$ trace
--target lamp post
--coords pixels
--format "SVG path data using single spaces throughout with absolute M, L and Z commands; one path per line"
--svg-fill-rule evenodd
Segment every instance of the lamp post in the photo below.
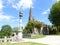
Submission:
M 19 13 L 20 21 L 19 19 L 20 23 L 19 21 L 20 25 L 19 24 L 20 27 L 18 31 L 18 39 L 22 39 L 22 30 L 23 32 L 22 27 L 22 18 L 23 14 L 24 13 L 20 12 Z

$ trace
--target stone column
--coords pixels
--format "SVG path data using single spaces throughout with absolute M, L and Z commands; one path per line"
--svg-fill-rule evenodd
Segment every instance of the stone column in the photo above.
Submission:
M 22 14 L 24 13 L 20 12 L 19 14 L 20 20 L 20 26 L 19 24 L 20 27 L 18 33 L 18 39 L 22 39 Z

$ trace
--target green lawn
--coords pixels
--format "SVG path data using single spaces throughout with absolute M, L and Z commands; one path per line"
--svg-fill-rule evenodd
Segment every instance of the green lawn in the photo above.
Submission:
M 60 35 L 60 32 L 58 32 L 57 35 Z
M 22 43 L 0 43 L 0 45 L 47 45 L 45 44 L 36 43 L 30 42 L 24 42 Z
M 43 38 L 47 36 L 44 35 L 39 35 L 35 36 L 32 36 L 31 39 Z

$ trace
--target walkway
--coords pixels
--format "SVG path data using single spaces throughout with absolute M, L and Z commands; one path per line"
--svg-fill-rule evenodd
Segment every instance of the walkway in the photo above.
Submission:
M 45 38 L 33 39 L 22 39 L 26 41 L 24 42 L 33 42 L 45 44 L 52 45 L 60 45 L 60 36 L 46 36 Z

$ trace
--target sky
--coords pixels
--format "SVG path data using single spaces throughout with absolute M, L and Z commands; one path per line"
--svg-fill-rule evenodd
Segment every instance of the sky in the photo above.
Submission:
M 23 27 L 25 27 L 28 21 L 29 15 L 30 6 L 32 6 L 32 14 L 35 20 L 42 22 L 44 22 L 46 24 L 51 25 L 50 21 L 48 19 L 49 14 L 50 10 L 51 6 L 52 8 L 52 3 L 53 5 L 56 1 L 60 1 L 58 0 L 0 0 L 0 29 L 1 29 L 3 25 L 9 25 L 13 27 L 19 27 L 19 12 L 22 11 L 23 13 L 22 21 L 23 19 L 22 23 Z

